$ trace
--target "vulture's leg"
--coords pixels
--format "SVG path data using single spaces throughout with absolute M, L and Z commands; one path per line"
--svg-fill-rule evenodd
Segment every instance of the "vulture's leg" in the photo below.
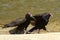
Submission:
M 37 33 L 39 34 L 40 33 L 40 29 L 37 29 Z
M 44 30 L 48 32 L 49 31 L 45 28 L 47 27 L 43 27 L 43 31 Z
M 34 27 L 27 32 L 26 33 L 26 34 L 30 34 L 32 32 L 37 28 L 35 27 Z
M 24 29 L 24 33 L 25 35 L 27 31 L 25 27 Z

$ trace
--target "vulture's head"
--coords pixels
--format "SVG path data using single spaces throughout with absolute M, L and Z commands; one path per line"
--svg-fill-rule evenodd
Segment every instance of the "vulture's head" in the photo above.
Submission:
M 51 15 L 52 16 L 53 16 L 52 13 L 48 12 L 49 13 L 44 13 L 42 16 L 42 18 L 46 21 L 48 21 Z
M 33 23 L 35 26 L 35 20 L 36 22 L 35 16 L 34 18 L 30 12 L 28 12 L 25 17 L 28 21 L 29 19 L 32 25 Z
M 48 14 L 45 16 L 49 17 L 53 14 L 49 13 L 46 13 Z

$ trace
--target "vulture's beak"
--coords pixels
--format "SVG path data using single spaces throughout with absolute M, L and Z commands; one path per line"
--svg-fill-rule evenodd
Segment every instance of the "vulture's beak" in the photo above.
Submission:
M 51 17 L 53 17 L 53 15 L 54 14 L 50 13 Z

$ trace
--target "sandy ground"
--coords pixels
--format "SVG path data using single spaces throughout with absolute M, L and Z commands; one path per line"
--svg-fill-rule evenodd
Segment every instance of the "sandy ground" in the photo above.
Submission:
M 13 26 L 12 28 L 8 28 L 2 29 L 0 26 L 0 34 L 9 34 L 9 30 L 13 29 Z
M 47 33 L 45 34 L 30 34 L 18 35 L 0 35 L 0 40 L 60 40 L 60 33 Z

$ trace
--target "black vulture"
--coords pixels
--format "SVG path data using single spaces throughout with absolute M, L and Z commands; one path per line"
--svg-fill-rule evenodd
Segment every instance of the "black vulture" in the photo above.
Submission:
M 32 15 L 29 13 L 26 14 L 24 19 L 19 19 L 8 24 L 4 25 L 3 29 L 4 28 L 5 28 L 13 26 L 17 26 L 16 30 L 15 28 L 15 33 L 10 33 L 13 34 L 22 34 L 22 31 L 24 34 L 24 30 L 25 32 L 27 28 L 31 21 L 31 20 L 35 20 L 33 16 L 32 18 Z M 11 32 L 10 30 L 9 32 Z
M 26 33 L 31 33 L 32 31 L 37 30 L 39 34 L 40 30 L 41 29 L 42 29 L 46 31 L 47 31 L 45 26 L 48 24 L 50 16 L 51 16 L 51 13 L 48 12 L 48 13 L 39 14 L 32 16 L 36 19 L 34 27 Z

